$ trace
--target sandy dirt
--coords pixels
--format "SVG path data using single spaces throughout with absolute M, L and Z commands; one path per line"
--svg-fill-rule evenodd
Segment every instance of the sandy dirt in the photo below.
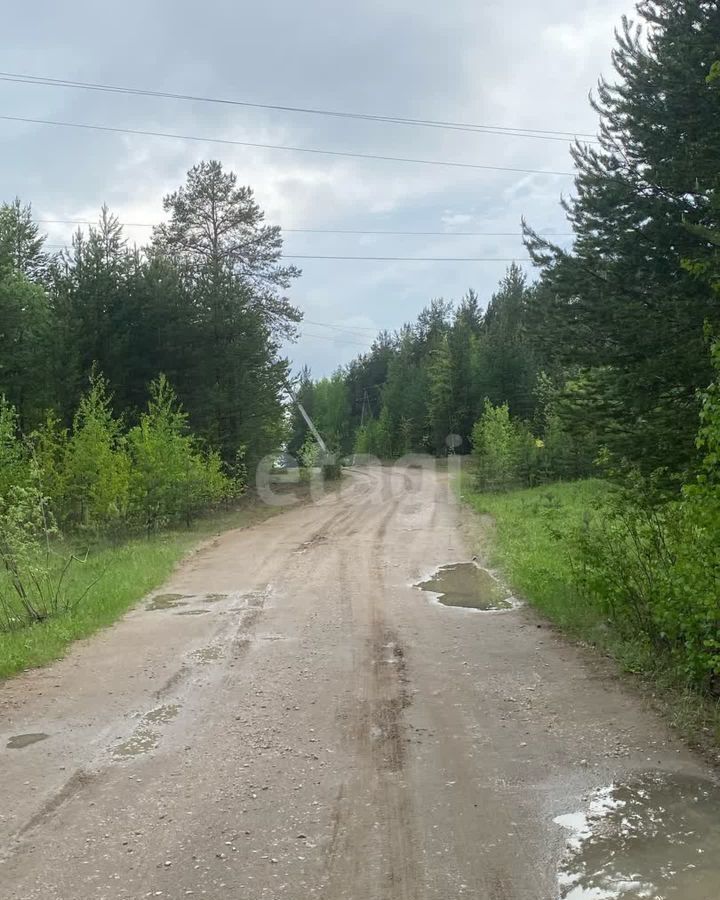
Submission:
M 659 719 L 591 654 L 568 644 L 527 608 L 485 612 L 441 606 L 413 585 L 442 564 L 469 560 L 474 552 L 469 530 L 442 473 L 386 468 L 353 471 L 340 491 L 246 530 L 229 532 L 191 557 L 159 593 L 181 595 L 140 605 L 112 628 L 74 647 L 64 661 L 6 682 L 0 689 L 0 896 L 6 900 L 182 897 L 317 900 L 550 900 L 559 896 L 558 875 L 568 830 L 552 820 L 583 808 L 593 790 L 641 773 L 660 772 L 688 779 L 712 777 L 703 764 L 678 742 Z

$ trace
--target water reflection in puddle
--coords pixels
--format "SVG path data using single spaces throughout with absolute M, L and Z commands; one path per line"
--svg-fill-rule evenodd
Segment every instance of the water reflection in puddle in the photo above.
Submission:
M 178 704 L 168 704 L 156 708 L 147 713 L 144 717 L 145 722 L 156 724 L 161 723 L 167 723 L 177 716 L 180 708 Z
M 181 707 L 177 704 L 167 704 L 158 707 L 145 714 L 141 723 L 129 738 L 115 747 L 111 753 L 118 759 L 134 757 L 151 751 L 157 748 L 161 736 L 151 727 L 168 723 L 178 715 Z
M 434 575 L 416 585 L 420 589 L 437 594 L 439 602 L 443 605 L 484 610 L 496 610 L 512 608 L 513 604 L 510 594 L 489 572 L 471 562 L 441 566 Z
M 217 646 L 208 646 L 198 650 L 193 653 L 193 658 L 202 663 L 217 661 L 223 658 L 223 651 L 221 647 Z
M 560 896 L 566 900 L 694 900 L 709 900 L 720 896 L 720 788 L 711 781 L 652 773 L 597 792 L 590 801 L 587 811 L 560 816 L 553 821 L 571 831 L 559 876 Z
M 159 740 L 159 736 L 155 732 L 148 729 L 140 729 L 128 739 L 114 748 L 113 755 L 117 758 L 123 758 L 134 757 L 152 750 L 157 747 Z
M 21 749 L 44 740 L 50 736 L 45 733 L 27 733 L 25 734 L 21 734 L 10 737 L 6 745 L 7 749 Z
M 169 609 L 186 605 L 180 601 L 187 599 L 187 595 L 171 593 L 157 595 L 151 599 L 146 608 L 151 611 L 158 610 Z

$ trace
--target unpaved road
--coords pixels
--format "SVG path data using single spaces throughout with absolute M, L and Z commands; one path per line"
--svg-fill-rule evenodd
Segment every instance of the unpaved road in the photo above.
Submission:
M 340 493 L 214 541 L 180 568 L 162 592 L 186 595 L 180 605 L 152 610 L 143 603 L 114 627 L 75 648 L 59 664 L 15 678 L 0 688 L 1 790 L 0 896 L 5 900 L 164 897 L 392 900 L 549 900 L 558 896 L 558 869 L 568 833 L 552 819 L 584 808 L 593 789 L 656 771 L 689 782 L 710 777 L 703 764 L 673 738 L 666 727 L 592 657 L 553 634 L 527 609 L 490 613 L 444 608 L 411 585 L 437 566 L 473 555 L 445 476 L 416 469 L 354 471 Z M 704 883 L 678 896 L 715 899 L 720 893 Z M 47 738 L 12 750 L 19 736 L 38 733 Z

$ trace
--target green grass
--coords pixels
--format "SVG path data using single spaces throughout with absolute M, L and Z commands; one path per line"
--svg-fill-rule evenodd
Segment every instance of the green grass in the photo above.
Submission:
M 572 556 L 573 539 L 609 488 L 605 482 L 593 479 L 555 484 L 494 494 L 477 492 L 473 489 L 472 471 L 469 467 L 463 471 L 458 488 L 463 501 L 482 516 L 477 527 L 477 545 L 487 564 L 498 567 L 514 591 L 539 610 L 561 629 L 575 639 L 593 645 L 616 660 L 621 669 L 638 677 L 636 683 L 685 738 L 717 761 L 720 742 L 720 702 L 689 686 L 678 671 L 650 650 L 645 642 L 618 633 L 594 604 L 574 588 Z
M 486 521 L 479 538 L 483 553 L 490 564 L 503 570 L 514 591 L 523 596 L 561 627 L 584 637 L 589 637 L 588 631 L 597 631 L 600 619 L 596 612 L 579 599 L 573 586 L 570 546 L 573 539 L 607 489 L 599 479 L 555 484 L 497 494 L 474 492 L 472 488 L 472 472 L 463 473 L 462 497 L 476 512 L 492 517 L 492 524 Z
M 88 584 L 96 582 L 75 610 L 8 633 L 0 633 L 0 678 L 5 678 L 25 669 L 45 664 L 62 656 L 72 641 L 90 636 L 99 629 L 110 625 L 144 596 L 164 582 L 181 559 L 200 542 L 216 534 L 233 528 L 244 527 L 264 519 L 278 511 L 278 507 L 269 507 L 248 499 L 232 511 L 217 513 L 199 520 L 189 529 L 168 530 L 146 538 L 132 538 L 113 544 L 99 544 L 90 549 L 86 562 L 73 564 L 66 579 L 69 595 L 79 596 Z M 75 540 L 72 549 L 84 555 L 85 549 Z M 71 549 L 60 546 L 59 550 Z

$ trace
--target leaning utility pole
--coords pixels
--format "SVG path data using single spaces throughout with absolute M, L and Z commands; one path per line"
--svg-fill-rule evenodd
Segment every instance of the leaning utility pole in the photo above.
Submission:
M 286 382 L 285 387 L 288 394 L 297 407 L 311 432 L 324 454 L 329 455 L 328 449 L 324 441 L 304 407 L 292 389 L 289 383 Z

